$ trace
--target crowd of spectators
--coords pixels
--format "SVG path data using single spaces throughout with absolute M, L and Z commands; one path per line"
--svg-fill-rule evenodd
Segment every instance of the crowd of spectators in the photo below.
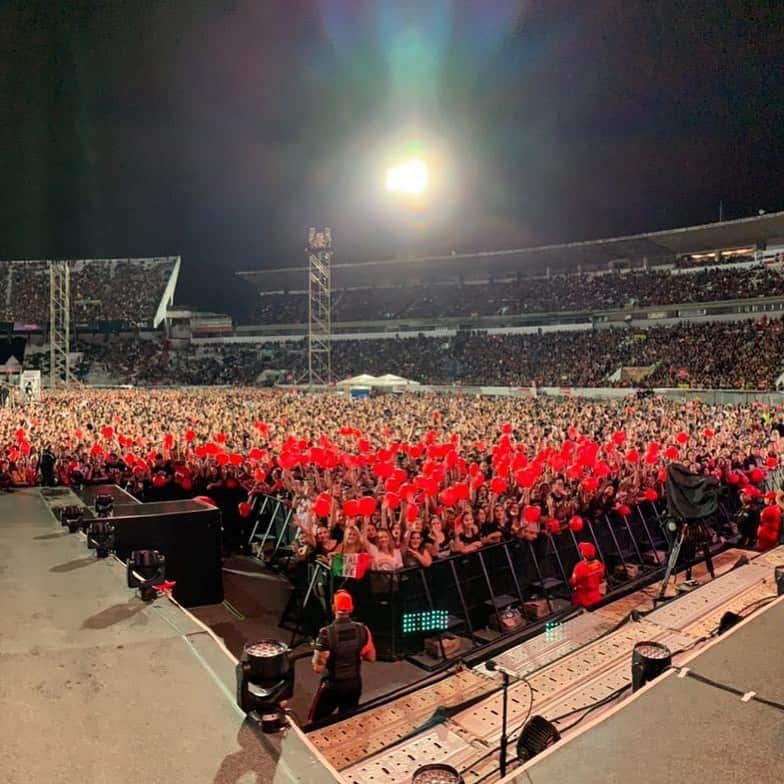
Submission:
M 136 325 L 149 325 L 153 319 L 174 266 L 174 260 L 170 258 L 151 259 L 76 260 L 70 263 L 70 293 L 72 322 L 76 324 L 104 321 L 119 321 Z M 49 267 L 46 261 L 22 261 L 18 262 L 0 262 L 0 320 L 44 324 L 49 322 Z
M 708 323 L 688 322 L 645 329 L 619 328 L 522 334 L 490 334 L 480 331 L 463 331 L 449 337 L 432 337 L 422 334 L 406 338 L 335 340 L 332 349 L 333 377 L 338 380 L 363 373 L 377 375 L 392 373 L 421 383 L 520 386 L 630 386 L 628 375 L 615 376 L 619 368 L 645 368 L 639 378 L 648 386 L 764 390 L 773 389 L 784 367 L 781 351 L 784 321 L 764 319 Z M 292 383 L 303 377 L 308 365 L 306 340 L 252 345 L 229 344 L 172 348 L 167 341 L 110 340 L 101 345 L 83 344 L 85 371 L 95 363 L 103 363 L 116 383 L 162 385 L 258 384 L 264 371 L 276 371 L 276 379 Z
M 712 476 L 751 498 L 769 470 L 776 468 L 784 448 L 782 410 L 761 404 L 726 406 L 651 398 L 599 403 L 576 399 L 520 399 L 457 395 L 382 396 L 359 401 L 335 395 L 319 396 L 236 388 L 200 390 L 86 390 L 48 394 L 45 399 L 0 409 L 0 490 L 41 482 L 64 485 L 114 481 L 140 497 L 169 488 L 184 496 L 204 494 L 231 498 L 250 508 L 259 494 L 275 494 L 288 500 L 300 530 L 301 556 L 330 559 L 336 554 L 369 553 L 377 570 L 428 564 L 446 554 L 467 552 L 512 536 L 533 540 L 558 534 L 577 517 L 591 517 L 662 497 L 668 463 L 677 460 L 694 472 Z
M 577 275 L 560 275 L 547 278 L 525 278 L 482 283 L 421 284 L 408 286 L 346 289 L 333 292 L 332 319 L 337 322 L 415 318 L 419 319 L 470 316 L 515 315 L 528 313 L 620 309 L 631 306 L 645 307 L 672 304 L 681 304 L 784 295 L 784 280 L 779 267 L 761 266 L 751 267 L 724 267 L 677 273 L 665 270 L 614 272 Z M 276 294 L 259 293 L 255 316 L 258 323 L 304 323 L 307 319 L 307 297 L 304 293 Z

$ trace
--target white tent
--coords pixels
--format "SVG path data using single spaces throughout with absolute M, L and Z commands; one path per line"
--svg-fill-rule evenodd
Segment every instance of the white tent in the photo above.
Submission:
M 387 374 L 377 377 L 367 374 L 361 374 L 356 376 L 337 382 L 336 386 L 342 388 L 358 388 L 367 387 L 381 388 L 404 387 L 419 386 L 418 382 L 409 380 L 397 375 Z

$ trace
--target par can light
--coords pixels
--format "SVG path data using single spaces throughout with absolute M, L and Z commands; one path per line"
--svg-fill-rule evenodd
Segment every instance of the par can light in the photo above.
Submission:
M 411 780 L 411 784 L 464 784 L 464 780 L 458 771 L 452 766 L 445 764 L 427 764 L 417 769 L 414 773 Z
M 651 641 L 643 641 L 635 644 L 632 655 L 632 690 L 636 691 L 649 681 L 653 680 L 666 670 L 671 665 L 672 659 L 671 651 L 663 644 Z
M 517 755 L 519 760 L 524 763 L 554 744 L 560 740 L 560 733 L 554 724 L 539 715 L 533 715 L 526 723 L 517 742 Z

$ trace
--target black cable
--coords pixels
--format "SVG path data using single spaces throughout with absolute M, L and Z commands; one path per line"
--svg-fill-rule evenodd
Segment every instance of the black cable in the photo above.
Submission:
M 625 691 L 631 687 L 631 683 L 618 689 L 610 695 L 588 707 L 583 714 L 583 715 L 570 724 L 563 728 L 559 728 L 559 732 L 562 734 L 570 730 L 585 719 L 589 714 L 601 707 L 613 701 L 622 695 Z
M 605 697 L 598 701 L 572 710 L 566 713 L 547 720 L 553 723 L 560 721 L 582 711 L 590 711 L 596 708 L 600 707 L 613 701 L 629 688 L 631 684 L 627 684 L 612 692 Z

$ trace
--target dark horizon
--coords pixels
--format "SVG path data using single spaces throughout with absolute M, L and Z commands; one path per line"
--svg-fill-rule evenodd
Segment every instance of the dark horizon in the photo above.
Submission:
M 571 242 L 717 221 L 722 201 L 725 220 L 784 209 L 784 84 L 779 63 L 784 46 L 784 4 L 777 2 L 678 2 L 640 3 L 518 2 L 514 0 L 371 3 L 357 0 L 290 0 L 273 4 L 241 0 L 169 3 L 119 0 L 110 4 L 73 0 L 54 12 L 51 3 L 14 1 L 0 8 L 3 198 L 0 258 L 183 256 L 178 299 L 207 309 L 230 310 L 245 287 L 233 277 L 236 270 L 302 265 L 308 225 L 331 225 L 340 262 L 394 257 L 404 248 L 422 256 Z M 426 161 L 439 161 L 428 209 L 405 213 L 392 204 L 379 185 L 394 149 L 419 151 Z

